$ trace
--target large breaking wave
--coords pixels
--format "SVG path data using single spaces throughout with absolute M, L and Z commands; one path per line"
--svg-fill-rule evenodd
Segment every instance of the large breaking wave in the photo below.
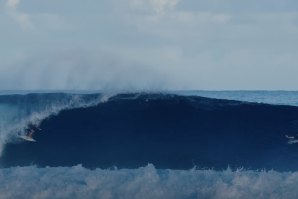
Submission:
M 138 93 L 136 94 L 120 94 L 106 99 L 105 95 L 41 94 L 34 94 L 13 96 L 0 96 L 3 111 L 2 114 L 4 123 L 1 127 L 1 143 L 6 145 L 0 161 L 1 167 L 22 166 L 34 164 L 42 167 L 47 166 L 71 166 L 80 164 L 88 168 L 107 168 L 113 166 L 124 168 L 137 168 L 152 162 L 157 168 L 187 169 L 197 166 L 204 168 L 224 169 L 228 167 L 235 168 L 243 167 L 247 169 L 273 169 L 283 171 L 296 171 L 298 167 L 298 145 L 288 144 L 288 140 L 285 136 L 292 136 L 298 133 L 298 107 L 214 99 L 194 96 L 181 96 L 169 94 L 154 94 Z M 38 143 L 23 142 L 16 136 L 24 129 L 28 123 L 34 123 L 42 128 L 41 132 L 35 134 Z
M 12 95 L 0 95 L 0 147 L 2 154 L 0 158 L 0 197 L 5 198 L 297 198 L 298 168 L 298 144 L 289 144 L 288 136 L 295 136 L 298 132 L 298 107 L 215 99 L 193 96 L 182 96 L 170 94 L 151 94 L 145 93 L 110 95 L 96 94 L 71 94 L 59 93 L 41 94 Z M 36 125 L 43 130 L 35 134 L 36 143 L 26 142 L 18 137 L 30 123 Z

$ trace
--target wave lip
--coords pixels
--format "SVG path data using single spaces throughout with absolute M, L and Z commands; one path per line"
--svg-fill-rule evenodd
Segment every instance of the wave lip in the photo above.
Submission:
M 298 192 L 297 188 L 298 178 L 298 172 L 292 172 L 261 171 L 243 170 L 239 170 L 233 171 L 229 169 L 222 171 L 190 169 L 192 170 L 158 170 L 151 163 L 145 167 L 141 167 L 137 169 L 110 169 L 106 170 L 102 169 L 89 170 L 79 165 L 71 167 L 54 167 L 38 168 L 35 166 L 0 169 L 0 175 L 2 180 L 0 182 L 0 194 L 2 199 L 17 198 L 38 198 L 42 199 L 69 198 L 118 198 L 129 199 L 138 198 L 149 199 L 153 198 L 157 199 L 194 198 L 223 198 L 227 199 L 232 198 L 239 198 L 244 199 L 249 198 L 270 198 L 291 199 L 297 198 Z

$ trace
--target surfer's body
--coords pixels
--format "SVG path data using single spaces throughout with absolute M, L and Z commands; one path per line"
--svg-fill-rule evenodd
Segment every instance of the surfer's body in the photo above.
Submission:
M 36 126 L 32 124 L 29 124 L 27 129 L 25 131 L 25 135 L 22 135 L 19 137 L 27 141 L 35 142 L 37 141 L 33 138 L 33 134 L 37 131 L 38 131 L 42 130 Z

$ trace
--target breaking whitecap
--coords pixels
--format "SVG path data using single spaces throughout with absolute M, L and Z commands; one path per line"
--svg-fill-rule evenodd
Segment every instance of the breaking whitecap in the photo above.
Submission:
M 0 170 L 1 181 L 0 182 L 0 194 L 2 199 L 17 198 L 59 199 L 62 198 L 106 198 L 115 198 L 132 199 L 136 198 L 149 199 L 166 199 L 185 198 L 189 199 L 202 198 L 223 198 L 227 199 L 232 198 L 246 199 L 247 198 L 273 198 L 286 199 L 297 198 L 298 194 L 297 186 L 298 182 L 298 172 L 255 171 L 247 170 L 239 170 L 233 171 L 229 169 L 222 171 L 190 169 L 192 170 L 158 170 L 151 163 L 147 166 L 136 169 L 109 169 L 105 170 L 101 169 L 89 170 L 79 165 L 71 167 L 37 168 L 36 166 L 22 167 L 17 167 Z

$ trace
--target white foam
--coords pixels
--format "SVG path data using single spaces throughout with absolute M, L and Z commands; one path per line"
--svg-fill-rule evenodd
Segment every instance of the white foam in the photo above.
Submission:
M 298 194 L 297 183 L 298 185 L 298 172 L 288 172 L 282 173 L 274 171 L 248 171 L 244 170 L 232 171 L 228 169 L 224 171 L 202 170 L 190 169 L 192 170 L 157 170 L 153 165 L 149 164 L 148 166 L 137 169 L 103 170 L 102 169 L 90 170 L 86 169 L 81 166 L 67 167 L 38 168 L 34 166 L 26 167 L 19 167 L 4 169 L 0 169 L 0 193 L 1 199 L 20 198 L 36 198 L 40 199 L 71 198 L 99 198 L 148 199 L 203 198 L 239 198 L 243 199 L 248 198 L 273 198 L 286 199 L 297 198 Z

